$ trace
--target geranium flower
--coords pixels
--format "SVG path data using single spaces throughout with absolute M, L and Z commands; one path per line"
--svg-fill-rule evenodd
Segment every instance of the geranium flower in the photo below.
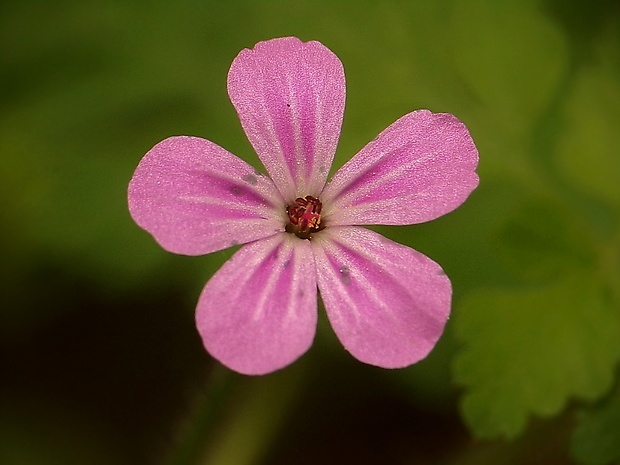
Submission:
M 425 357 L 439 339 L 450 312 L 452 285 L 440 266 L 422 254 L 363 227 L 367 225 L 405 225 L 430 221 L 459 207 L 477 185 L 478 152 L 465 126 L 451 114 L 435 114 L 426 110 L 414 111 L 397 120 L 337 171 L 330 182 L 326 183 L 340 134 L 345 102 L 345 79 L 342 64 L 332 52 L 319 42 L 304 42 L 292 37 L 267 40 L 240 52 L 230 67 L 227 90 L 246 134 L 267 171 L 269 177 L 214 143 L 198 137 L 180 136 L 168 138 L 153 147 L 140 162 L 129 185 L 129 209 L 135 221 L 169 252 L 188 255 L 200 255 L 244 244 L 207 283 L 199 298 L 196 314 L 197 327 L 208 353 L 230 368 L 245 374 L 266 374 L 290 364 L 310 348 L 317 328 L 317 287 L 331 325 L 345 348 L 359 361 L 386 368 L 406 367 Z

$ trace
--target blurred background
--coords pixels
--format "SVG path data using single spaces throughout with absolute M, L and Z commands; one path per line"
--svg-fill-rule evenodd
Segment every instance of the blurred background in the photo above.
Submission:
M 615 1 L 508 0 L 502 1 L 266 1 L 23 0 L 0 3 L 0 439 L 0 463 L 8 465 L 87 464 L 243 465 L 248 464 L 620 464 L 620 391 L 617 381 L 620 341 L 620 6 Z M 341 58 L 347 77 L 347 106 L 335 169 L 402 114 L 421 108 L 453 113 L 467 124 L 480 151 L 480 186 L 460 209 L 426 225 L 378 228 L 382 234 L 427 254 L 442 265 L 454 285 L 453 313 L 443 338 L 428 359 L 410 368 L 393 371 L 362 365 L 343 351 L 323 315 L 312 350 L 290 367 L 265 377 L 243 377 L 223 368 L 204 351 L 194 326 L 193 311 L 202 286 L 233 252 L 229 250 L 198 258 L 169 255 L 131 221 L 126 204 L 126 187 L 140 158 L 156 143 L 170 135 L 202 135 L 260 167 L 226 94 L 227 71 L 237 52 L 262 40 L 289 35 L 322 42 Z

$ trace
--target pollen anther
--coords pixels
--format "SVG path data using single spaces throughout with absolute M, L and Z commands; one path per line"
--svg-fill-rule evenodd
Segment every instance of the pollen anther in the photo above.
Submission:
M 325 227 L 321 223 L 321 214 L 322 204 L 319 199 L 309 195 L 302 198 L 300 197 L 296 199 L 294 204 L 287 206 L 287 212 L 289 223 L 286 227 L 286 231 L 294 234 L 303 239 L 310 239 L 311 234 L 319 231 Z

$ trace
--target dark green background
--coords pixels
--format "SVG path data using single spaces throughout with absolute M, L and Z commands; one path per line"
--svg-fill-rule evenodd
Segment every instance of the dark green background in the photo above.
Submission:
M 606 464 L 620 459 L 620 395 L 614 387 L 620 353 L 620 9 L 614 1 L 301 1 L 23 1 L 0 4 L 0 269 L 0 462 L 8 464 L 375 464 Z M 458 211 L 425 225 L 379 228 L 384 235 L 424 252 L 443 266 L 454 285 L 453 316 L 439 345 L 427 360 L 402 371 L 383 370 L 357 363 L 341 347 L 322 316 L 315 345 L 302 359 L 279 373 L 259 378 L 243 377 L 223 369 L 204 352 L 194 326 L 193 310 L 202 286 L 232 253 L 231 249 L 200 258 L 169 255 L 131 221 L 126 206 L 126 186 L 143 153 L 169 135 L 187 134 L 205 137 L 259 166 L 225 91 L 227 71 L 237 52 L 262 40 L 288 35 L 323 42 L 342 59 L 347 77 L 347 109 L 335 169 L 398 117 L 418 108 L 454 113 L 467 124 L 479 148 L 481 185 Z

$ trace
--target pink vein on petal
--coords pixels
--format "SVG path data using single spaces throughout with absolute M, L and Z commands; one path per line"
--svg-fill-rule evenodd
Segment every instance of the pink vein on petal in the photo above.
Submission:
M 316 329 L 317 310 L 316 272 L 310 242 L 284 233 L 243 246 L 211 279 L 205 287 L 199 300 L 196 316 L 197 326 L 207 351 L 228 367 L 245 374 L 262 374 L 274 371 L 289 364 L 306 352 L 312 343 Z
M 271 179 L 257 173 L 250 165 L 210 141 L 196 137 L 178 136 L 164 140 L 151 149 L 140 162 L 130 183 L 128 195 L 130 212 L 136 223 L 152 234 L 162 247 L 171 252 L 189 255 L 201 255 L 272 235 L 283 230 L 283 202 Z
M 451 285 L 440 266 L 424 255 L 408 247 L 395 243 L 372 231 L 356 227 L 332 227 L 316 235 L 312 242 L 317 268 L 318 285 L 331 325 L 344 346 L 355 357 L 363 362 L 387 368 L 405 367 L 425 357 L 434 346 L 441 334 L 450 312 Z
M 427 110 L 420 110 L 406 115 L 396 121 L 365 147 L 338 171 L 326 186 L 321 198 L 326 207 L 323 213 L 325 220 L 331 225 L 355 225 L 378 224 L 396 225 L 426 222 L 448 213 L 462 204 L 478 184 L 478 177 L 475 171 L 478 161 L 478 152 L 465 125 L 451 114 L 434 114 Z
M 344 110 L 345 92 L 344 70 L 340 61 L 331 51 L 318 42 L 313 41 L 305 43 L 296 38 L 288 37 L 258 43 L 253 49 L 245 49 L 233 60 L 228 77 L 228 92 L 246 133 L 262 162 L 287 202 L 301 196 L 319 194 L 326 180 L 335 152 L 340 132 Z

